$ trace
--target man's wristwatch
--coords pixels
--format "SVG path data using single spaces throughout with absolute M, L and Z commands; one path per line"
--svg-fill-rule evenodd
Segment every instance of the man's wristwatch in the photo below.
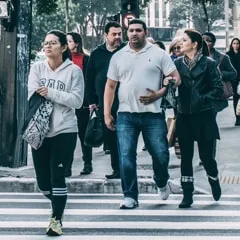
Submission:
M 162 87 L 168 88 L 168 85 L 164 85 L 163 83 Z

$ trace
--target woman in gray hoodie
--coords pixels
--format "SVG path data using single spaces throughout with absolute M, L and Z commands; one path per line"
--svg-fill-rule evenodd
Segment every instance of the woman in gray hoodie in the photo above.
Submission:
M 83 75 L 81 69 L 69 60 L 70 54 L 67 44 L 66 35 L 62 32 L 57 30 L 53 30 L 47 33 L 43 46 L 47 59 L 33 64 L 30 71 L 28 85 L 28 97 L 30 98 L 35 92 L 53 102 L 53 110 L 50 119 L 50 129 L 40 148 L 36 150 L 32 148 L 32 153 L 38 186 L 42 193 L 51 201 L 52 207 L 52 214 L 49 226 L 46 231 L 46 235 L 51 235 L 58 236 L 62 234 L 62 216 L 65 208 L 67 197 L 67 189 L 65 181 L 65 169 L 69 162 L 73 157 L 74 151 L 76 144 L 78 128 L 75 113 L 75 109 L 80 108 L 83 102 L 84 90 L 84 84 Z

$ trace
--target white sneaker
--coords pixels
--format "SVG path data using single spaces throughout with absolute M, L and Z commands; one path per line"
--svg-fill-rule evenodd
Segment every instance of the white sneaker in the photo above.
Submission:
M 125 197 L 123 201 L 120 205 L 120 209 L 133 209 L 137 207 L 138 207 L 138 202 L 134 199 L 129 197 Z
M 170 194 L 170 188 L 168 182 L 165 187 L 159 188 L 158 187 L 158 192 L 162 200 L 167 200 Z

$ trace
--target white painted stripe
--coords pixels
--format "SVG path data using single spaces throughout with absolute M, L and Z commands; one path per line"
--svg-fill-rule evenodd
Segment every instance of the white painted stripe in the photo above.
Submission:
M 90 197 L 94 196 L 95 198 L 96 196 L 103 197 L 123 197 L 123 194 L 115 193 L 117 194 L 109 194 L 105 193 L 101 194 L 96 193 L 90 194 L 86 193 L 68 193 L 68 196 L 77 196 Z M 10 193 L 5 192 L 1 192 L 0 194 L 0 198 L 4 196 L 27 196 L 25 197 L 34 196 L 42 196 L 42 194 L 40 193 L 32 193 L 8 192 Z M 210 194 L 196 194 L 195 193 L 194 198 L 212 198 L 212 195 Z M 158 194 L 141 194 L 140 193 L 139 198 L 144 197 L 158 197 Z M 238 195 L 221 195 L 221 198 L 240 198 L 240 194 Z M 183 195 L 181 194 L 170 194 L 170 197 L 181 197 L 181 199 Z
M 216 210 L 201 210 L 203 209 L 195 210 L 183 210 L 179 209 L 175 210 L 160 210 L 162 209 L 156 210 L 157 209 L 152 210 L 136 209 L 128 211 L 117 209 L 107 209 L 109 210 L 103 209 L 65 209 L 64 214 L 65 216 L 69 215 L 76 216 L 82 216 L 80 215 L 87 216 L 115 216 L 119 215 L 124 216 L 172 216 L 178 216 L 182 217 L 185 216 L 208 217 L 220 217 L 218 216 L 227 217 L 240 217 L 240 211 Z M 38 215 L 49 215 L 49 209 L 14 208 L 13 209 L 9 208 L 0 208 L 0 215 Z
M 118 204 L 120 203 L 122 199 L 68 199 L 67 201 L 68 203 L 91 204 L 89 203 L 96 204 Z M 212 204 L 217 205 L 221 205 L 225 206 L 227 205 L 234 206 L 238 206 L 240 205 L 240 201 L 225 201 L 223 200 L 216 202 L 213 200 L 200 200 L 198 201 L 194 201 L 194 205 L 208 205 Z M 42 203 L 49 202 L 49 200 L 45 199 L 17 199 L 11 198 L 13 199 L 0 199 L 0 203 L 7 203 L 11 202 L 16 203 Z M 163 201 L 165 200 L 158 199 L 150 200 L 152 199 L 147 200 L 143 199 L 145 200 L 139 200 L 140 205 L 141 204 L 156 204 L 173 205 L 177 205 L 179 204 L 179 200 L 169 200 Z
M 240 226 L 240 222 L 155 222 L 151 221 L 145 222 L 135 222 L 131 221 L 119 222 L 90 222 L 86 221 L 82 222 L 74 221 L 66 221 L 62 223 L 64 228 L 75 229 L 75 230 L 80 229 L 116 229 L 120 228 L 125 230 L 130 229 L 160 229 L 189 230 L 239 230 Z M 48 225 L 48 221 L 29 222 L 31 221 L 0 221 L 0 228 L 10 229 L 17 228 L 22 228 L 26 229 L 33 228 L 44 228 Z
M 172 236 L 132 236 L 124 235 L 120 236 L 110 235 L 97 236 L 89 235 L 72 236 L 68 235 L 63 235 L 59 238 L 62 240 L 114 240 L 147 240 L 194 240 L 224 240 L 239 240 L 239 236 L 236 237 L 232 236 L 228 236 L 224 237 L 220 236 Z M 20 235 L 16 236 L 10 235 L 0 235 L 1 240 L 49 240 L 50 238 L 46 236 L 40 235 L 33 235 L 29 236 L 25 235 Z

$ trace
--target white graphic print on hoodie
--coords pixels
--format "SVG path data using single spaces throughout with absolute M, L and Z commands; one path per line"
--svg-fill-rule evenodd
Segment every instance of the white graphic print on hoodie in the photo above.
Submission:
M 79 108 L 82 106 L 84 93 L 84 81 L 82 72 L 80 68 L 67 58 L 58 68 L 54 71 L 50 68 L 47 60 L 37 62 L 33 64 L 30 70 L 29 78 L 28 83 L 28 100 L 36 90 L 41 86 L 48 87 L 48 95 L 45 97 L 50 100 L 54 103 L 54 108 L 50 120 L 50 130 L 47 137 L 52 137 L 62 133 L 78 132 L 77 121 L 75 114 L 75 108 Z

